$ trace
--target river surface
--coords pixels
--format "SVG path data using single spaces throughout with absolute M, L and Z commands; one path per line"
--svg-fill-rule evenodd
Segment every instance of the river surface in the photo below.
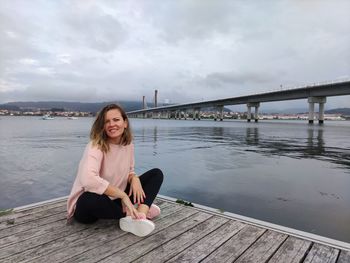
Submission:
M 244 121 L 228 121 L 218 122 L 210 121 L 131 119 L 131 125 L 134 133 L 136 172 L 140 174 L 156 166 L 163 170 L 165 178 L 160 194 L 181 199 L 246 216 L 348 242 L 350 241 L 350 122 L 327 121 L 323 126 L 309 125 L 304 121 L 261 121 L 257 123 L 248 123 Z M 93 118 L 41 120 L 37 117 L 18 117 L 2 116 L 0 120 L 0 209 L 10 208 L 68 195 L 75 177 L 80 158 L 87 142 Z

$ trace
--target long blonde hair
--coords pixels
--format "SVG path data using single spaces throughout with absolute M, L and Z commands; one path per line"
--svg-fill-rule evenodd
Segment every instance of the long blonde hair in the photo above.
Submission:
M 104 129 L 105 121 L 105 117 L 106 113 L 110 110 L 116 109 L 119 110 L 122 116 L 123 120 L 127 122 L 127 126 L 124 131 L 121 138 L 120 143 L 120 145 L 129 145 L 132 141 L 133 138 L 131 130 L 129 121 L 126 113 L 121 106 L 120 106 L 116 104 L 110 104 L 108 105 L 107 105 L 99 111 L 93 124 L 90 133 L 90 139 L 92 142 L 93 146 L 97 146 L 104 152 L 108 152 L 109 150 L 108 137 Z

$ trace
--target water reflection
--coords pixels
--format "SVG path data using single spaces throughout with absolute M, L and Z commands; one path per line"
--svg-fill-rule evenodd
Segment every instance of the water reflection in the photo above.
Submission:
M 258 145 L 259 143 L 259 137 L 258 128 L 256 127 L 253 128 L 249 127 L 247 128 L 246 129 L 246 136 L 245 140 L 248 146 L 249 145 Z
M 325 151 L 325 143 L 323 137 L 323 130 L 321 129 L 316 130 L 310 129 L 307 130 L 307 136 L 304 137 L 294 138 L 278 136 L 268 136 L 264 134 L 259 134 L 259 129 L 256 127 L 252 128 L 247 128 L 245 141 L 247 146 L 258 146 L 257 152 L 282 155 L 299 158 L 301 157 L 305 157 L 307 158 L 320 156 L 324 155 Z
M 154 156 L 158 154 L 157 150 L 158 132 L 158 126 L 154 126 L 152 129 L 144 127 L 140 130 L 142 131 L 136 130 L 135 129 L 134 136 L 136 140 L 140 140 L 143 143 L 147 143 L 151 144 L 152 148 L 152 155 Z
M 306 136 L 287 137 L 277 136 L 268 136 L 265 134 L 259 134 L 259 130 L 256 126 L 255 128 L 246 128 L 246 136 L 245 143 L 249 146 L 255 146 L 258 148 L 252 149 L 250 148 L 246 151 L 255 151 L 265 155 L 273 155 L 286 156 L 299 159 L 307 158 L 328 161 L 344 166 L 348 169 L 350 166 L 350 153 L 343 148 L 335 147 L 327 147 L 324 138 L 324 131 L 322 128 L 308 129 Z
M 321 155 L 325 153 L 325 149 L 324 145 L 325 145 L 323 137 L 323 129 L 319 129 L 316 131 L 313 129 L 308 129 L 307 145 L 306 152 L 310 155 Z M 315 136 L 315 133 L 317 133 L 317 136 Z
M 136 135 L 141 135 L 141 141 L 151 143 L 154 155 L 158 155 L 158 144 L 162 142 L 166 142 L 170 143 L 175 141 L 176 146 L 171 150 L 177 151 L 218 148 L 226 146 L 237 150 L 239 146 L 239 151 L 231 152 L 234 154 L 245 152 L 253 152 L 269 156 L 285 156 L 297 159 L 314 159 L 326 161 L 342 165 L 348 170 L 350 166 L 350 152 L 342 147 L 327 146 L 326 142 L 324 138 L 326 132 L 323 127 L 300 128 L 293 132 L 293 126 L 287 133 L 285 128 L 276 131 L 265 127 L 260 128 L 258 125 L 253 127 L 177 127 L 170 129 L 165 129 L 156 125 L 151 128 L 142 128 L 141 134 L 137 132 Z M 328 138 L 328 144 L 331 145 L 331 143 Z M 333 134 L 328 136 L 334 136 Z
M 157 143 L 158 129 L 156 125 L 153 130 L 153 156 L 156 156 L 158 152 L 157 151 Z
M 156 125 L 153 130 L 153 140 L 155 146 L 157 142 L 158 131 L 158 127 Z

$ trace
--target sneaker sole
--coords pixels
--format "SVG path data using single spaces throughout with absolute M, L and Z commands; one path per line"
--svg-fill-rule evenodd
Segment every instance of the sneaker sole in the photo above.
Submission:
M 121 229 L 126 232 L 129 232 L 137 236 L 142 237 L 146 236 L 151 233 L 154 229 L 155 227 L 154 223 L 148 220 L 142 220 L 144 219 L 138 220 L 134 220 L 130 218 L 124 217 L 119 220 L 119 224 Z

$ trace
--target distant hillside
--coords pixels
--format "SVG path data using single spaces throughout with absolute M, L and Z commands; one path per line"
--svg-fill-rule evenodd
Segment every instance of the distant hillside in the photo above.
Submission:
M 6 104 L 0 104 L 0 109 L 4 110 L 15 111 L 19 111 L 20 109 L 18 106 Z
M 129 111 L 138 110 L 142 109 L 142 102 L 136 101 L 122 101 L 118 102 L 116 101 L 93 103 L 72 102 L 56 101 L 41 101 L 39 102 L 12 102 L 4 104 L 0 104 L 0 109 L 4 109 L 17 111 L 22 110 L 35 110 L 40 109 L 44 110 L 59 109 L 63 109 L 66 111 L 73 111 L 90 112 L 94 114 L 104 106 L 112 103 L 116 103 L 122 106 L 127 112 Z M 203 110 L 214 111 L 214 108 L 207 108 Z M 225 107 L 224 110 L 226 112 L 230 112 L 231 110 Z M 149 108 L 153 107 L 153 103 L 148 103 Z M 158 106 L 163 106 L 162 104 Z
M 38 102 L 12 102 L 4 104 L 0 104 L 0 109 L 16 110 L 31 109 L 43 109 L 62 108 L 67 111 L 73 111 L 90 112 L 95 113 L 99 110 L 104 106 L 108 104 L 115 103 L 119 104 L 127 111 L 137 110 L 142 108 L 142 102 L 134 101 L 119 101 L 121 102 L 113 101 L 107 102 L 89 103 L 75 102 L 53 101 L 42 101 Z
M 326 114 L 336 114 L 349 115 L 350 117 L 350 108 L 335 108 L 337 109 L 333 109 L 325 111 Z

